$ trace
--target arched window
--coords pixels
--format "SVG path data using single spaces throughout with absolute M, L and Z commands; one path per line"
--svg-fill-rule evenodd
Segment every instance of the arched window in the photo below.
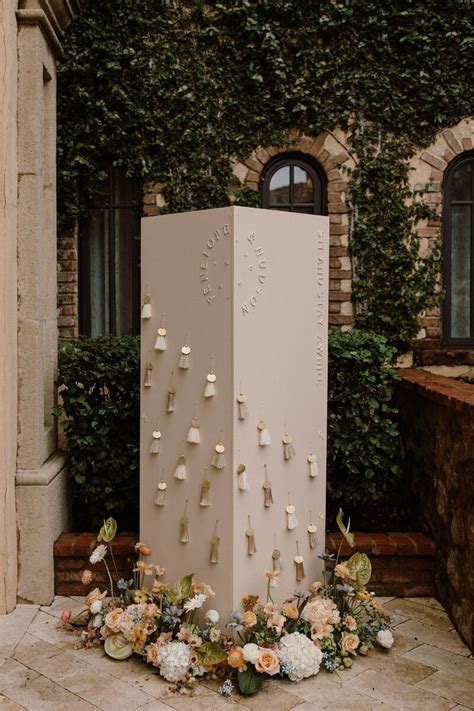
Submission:
M 262 207 L 270 209 L 313 214 L 325 214 L 326 210 L 325 199 L 325 176 L 317 163 L 299 154 L 285 154 L 276 158 L 269 163 L 264 173 L 262 183 Z
M 447 345 L 474 346 L 474 152 L 468 152 L 461 155 L 451 163 L 445 174 L 444 183 L 443 228 L 443 284 L 445 292 L 443 307 L 443 342 Z

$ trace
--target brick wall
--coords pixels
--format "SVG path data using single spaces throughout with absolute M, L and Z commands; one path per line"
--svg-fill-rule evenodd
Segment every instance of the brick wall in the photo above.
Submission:
M 407 480 L 412 482 L 413 494 L 417 499 L 424 525 L 435 542 L 437 551 L 435 577 L 438 596 L 448 611 L 462 637 L 472 649 L 474 645 L 474 579 L 472 573 L 474 569 L 474 386 L 421 370 L 402 371 L 398 394 L 400 408 L 403 462 Z
M 79 336 L 78 281 L 78 256 L 77 233 L 74 229 L 58 237 L 57 248 L 57 285 L 58 325 L 60 341 L 75 339 Z
M 380 595 L 401 596 L 434 596 L 434 543 L 421 533 L 364 534 L 356 533 L 357 550 L 367 553 L 371 559 L 373 570 L 372 578 L 369 588 Z M 108 579 L 104 565 L 91 566 L 88 561 L 89 556 L 97 543 L 95 535 L 91 533 L 74 534 L 70 533 L 61 536 L 56 543 L 54 551 L 55 563 L 55 592 L 60 595 L 83 595 L 97 585 L 108 586 Z M 113 547 L 120 576 L 129 579 L 131 575 L 132 562 L 135 558 L 133 545 L 137 539 L 136 534 L 124 533 L 116 537 Z M 326 538 L 326 547 L 329 552 L 337 553 L 341 538 L 340 534 L 328 534 Z M 80 581 L 82 571 L 86 568 L 93 570 L 94 580 L 90 586 L 84 587 Z M 343 557 L 349 557 L 353 551 L 344 543 L 342 550 Z

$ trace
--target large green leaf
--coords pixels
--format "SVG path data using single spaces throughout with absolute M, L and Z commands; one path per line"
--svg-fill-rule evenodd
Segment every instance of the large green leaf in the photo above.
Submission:
M 349 578 L 359 586 L 366 586 L 370 580 L 372 570 L 370 560 L 365 553 L 355 552 L 346 563 L 346 565 L 350 571 Z
M 185 576 L 178 581 L 174 587 L 169 591 L 168 596 L 171 601 L 176 604 L 188 597 L 190 595 L 192 587 L 192 580 L 194 576 L 194 572 L 190 574 Z
M 262 675 L 258 674 L 251 666 L 246 671 L 237 673 L 237 681 L 239 689 L 243 695 L 248 696 L 255 694 L 260 690 L 263 679 Z
M 202 665 L 207 668 L 218 664 L 226 660 L 227 656 L 226 652 L 216 643 L 206 642 L 199 647 L 200 661 Z
M 355 545 L 355 539 L 354 534 L 350 533 L 350 516 L 348 519 L 347 528 L 343 522 L 343 513 L 342 509 L 339 509 L 339 512 L 336 518 L 336 522 L 340 530 L 348 544 L 352 547 L 356 546 Z

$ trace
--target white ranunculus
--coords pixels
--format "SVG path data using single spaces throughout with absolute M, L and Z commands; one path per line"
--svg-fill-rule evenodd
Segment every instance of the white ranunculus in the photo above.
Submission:
M 282 638 L 279 644 L 278 654 L 281 664 L 285 666 L 287 670 L 286 673 L 291 681 L 300 681 L 305 678 L 318 674 L 323 656 L 321 650 L 307 637 L 301 633 L 295 632 Z
M 260 656 L 260 649 L 258 645 L 253 643 L 248 643 L 243 646 L 243 653 L 244 659 L 252 664 L 256 663 Z
M 93 601 L 91 605 L 90 606 L 90 611 L 92 614 L 96 614 L 100 613 L 102 609 L 103 603 L 102 599 L 98 599 L 94 601 Z
M 95 549 L 90 556 L 89 560 L 91 564 L 96 564 L 102 561 L 107 553 L 107 546 L 103 544 L 99 544 Z
M 378 644 L 385 648 L 390 649 L 394 643 L 394 639 L 391 630 L 387 629 L 383 629 L 377 633 L 376 640 Z
M 208 621 L 213 625 L 214 625 L 218 624 L 220 617 L 219 613 L 215 610 L 213 609 L 209 609 L 211 610 L 208 610 L 205 616 Z
M 172 641 L 159 647 L 157 661 L 159 664 L 160 675 L 168 681 L 172 683 L 176 683 L 181 680 L 188 670 L 190 666 L 190 648 L 188 644 L 178 641 Z

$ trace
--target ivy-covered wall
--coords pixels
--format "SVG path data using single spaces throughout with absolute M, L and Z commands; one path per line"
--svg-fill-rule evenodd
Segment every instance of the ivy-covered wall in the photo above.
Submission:
M 429 249 L 420 259 L 420 238 L 414 227 L 421 218 L 429 219 L 430 206 L 419 197 L 412 201 L 408 161 L 420 146 L 427 146 L 441 129 L 453 126 L 472 111 L 473 0 L 399 0 L 387 4 L 372 0 L 279 0 L 204 2 L 200 0 L 121 0 L 98 2 L 84 0 L 81 15 L 65 36 L 65 59 L 59 69 L 58 123 L 59 139 L 59 199 L 62 230 L 70 226 L 103 179 L 103 160 L 110 159 L 144 183 L 163 182 L 164 210 L 175 211 L 223 206 L 233 200 L 245 205 L 257 205 L 259 193 L 249 185 L 238 186 L 233 171 L 236 158 L 247 160 L 257 147 L 284 146 L 293 131 L 317 141 L 319 135 L 342 131 L 351 160 L 345 173 L 348 232 L 354 277 L 351 286 L 356 305 L 355 321 L 386 336 L 399 351 L 405 350 L 418 330 L 417 314 L 433 304 L 437 251 Z

